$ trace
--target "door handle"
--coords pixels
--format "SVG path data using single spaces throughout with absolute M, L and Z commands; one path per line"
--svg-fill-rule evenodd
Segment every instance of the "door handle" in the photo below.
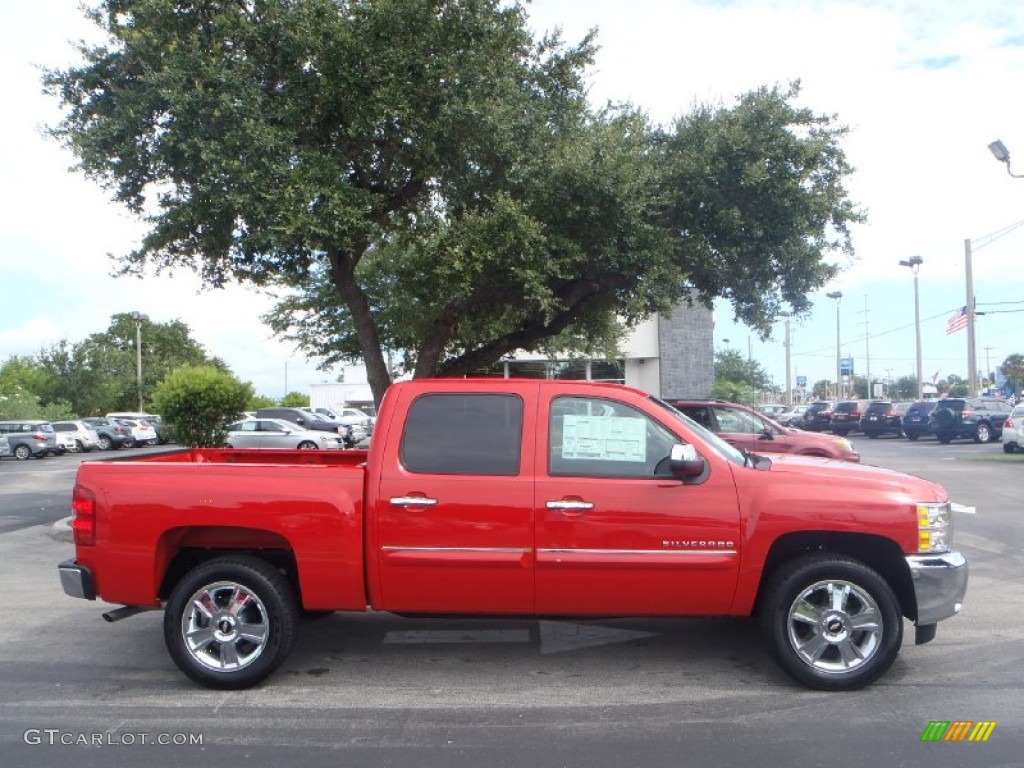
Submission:
M 391 497 L 390 504 L 394 506 L 413 506 L 422 507 L 433 506 L 437 504 L 437 499 L 420 496 L 403 496 L 399 497 Z
M 545 506 L 549 509 L 568 511 L 581 511 L 593 509 L 594 504 L 590 502 L 574 500 L 562 500 L 558 501 L 547 501 Z

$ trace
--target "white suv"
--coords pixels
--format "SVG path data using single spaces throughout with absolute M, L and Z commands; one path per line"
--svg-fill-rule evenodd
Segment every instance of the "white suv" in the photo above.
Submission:
M 99 439 L 97 431 L 83 421 L 59 421 L 51 423 L 60 443 L 63 439 L 68 450 L 78 452 L 90 452 L 99 446 Z
M 1024 450 L 1024 405 L 1017 405 L 1007 418 L 1003 425 L 1002 436 L 1003 450 L 1007 453 L 1012 453 Z

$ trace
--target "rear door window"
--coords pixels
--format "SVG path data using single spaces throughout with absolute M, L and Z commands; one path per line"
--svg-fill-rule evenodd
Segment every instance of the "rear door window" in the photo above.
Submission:
M 515 476 L 519 473 L 523 418 L 523 401 L 516 395 L 477 393 L 439 393 L 420 396 L 412 403 L 406 423 L 400 450 L 401 463 L 409 472 L 427 474 Z

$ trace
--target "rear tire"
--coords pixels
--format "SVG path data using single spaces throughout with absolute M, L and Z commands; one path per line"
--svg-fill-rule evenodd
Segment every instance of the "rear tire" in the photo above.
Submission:
M 106 451 L 112 449 L 113 445 L 112 441 L 109 437 L 105 435 L 101 435 L 98 439 L 98 447 L 102 450 Z
M 298 602 L 289 583 L 282 573 L 262 559 L 248 556 L 227 556 L 211 560 L 194 568 L 176 586 L 166 607 L 164 618 L 164 639 L 171 657 L 185 675 L 204 686 L 219 689 L 239 689 L 253 686 L 267 677 L 288 657 L 295 643 L 299 618 Z
M 15 447 L 14 452 L 14 456 L 19 460 L 26 460 L 31 457 L 32 453 L 31 449 L 27 445 L 22 444 Z
M 760 622 L 780 666 L 795 679 L 812 688 L 830 691 L 854 690 L 869 684 L 886 672 L 899 653 L 903 635 L 903 621 L 898 601 L 890 586 L 876 571 L 857 560 L 834 554 L 811 554 L 783 565 L 766 586 Z
M 317 445 L 311 441 L 303 441 L 298 444 L 297 448 L 301 450 L 317 450 L 319 449 Z

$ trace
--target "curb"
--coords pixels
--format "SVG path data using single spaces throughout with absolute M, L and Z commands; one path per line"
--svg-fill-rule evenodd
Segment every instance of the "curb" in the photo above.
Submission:
M 71 527 L 72 517 L 69 517 L 59 520 L 52 524 L 49 535 L 56 540 L 73 543 L 73 533 Z

